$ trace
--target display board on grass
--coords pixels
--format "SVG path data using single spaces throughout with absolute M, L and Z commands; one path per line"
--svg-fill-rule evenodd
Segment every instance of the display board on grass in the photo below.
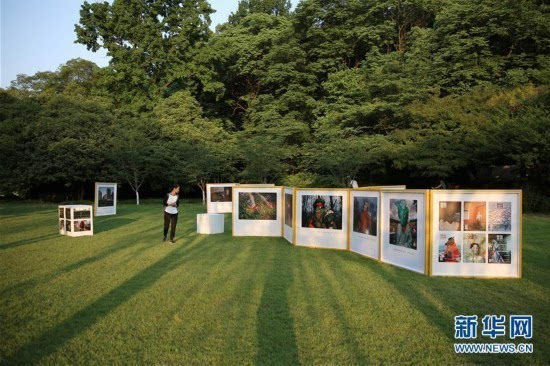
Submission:
M 405 268 L 414 271 L 427 274 L 428 259 L 427 254 L 427 214 L 428 190 L 393 190 L 391 191 L 381 191 L 380 231 L 382 236 L 380 257 L 381 261 Z
M 284 218 L 283 235 L 288 242 L 294 244 L 295 212 L 295 195 L 294 188 L 284 187 Z
M 58 207 L 59 234 L 76 237 L 93 235 L 93 222 L 92 205 L 63 205 Z
M 521 277 L 521 191 L 517 190 L 433 190 L 431 200 L 431 274 L 438 276 L 517 277 Z
M 314 247 L 338 249 L 347 249 L 348 236 L 349 202 L 349 190 L 345 189 L 296 189 L 295 193 L 296 217 L 295 223 L 296 239 L 295 244 L 303 246 Z
M 233 186 L 233 206 L 232 227 L 234 236 L 282 236 L 283 224 L 283 188 L 274 186 L 270 187 L 242 186 Z
M 350 202 L 351 206 L 350 211 L 349 229 L 350 235 L 350 250 L 375 259 L 379 259 L 380 229 L 379 231 L 380 215 L 380 192 L 375 190 L 367 189 L 356 189 L 350 191 Z
M 209 183 L 206 190 L 207 196 L 207 213 L 232 213 L 232 202 L 233 188 L 238 184 L 234 183 Z
M 116 215 L 117 197 L 117 183 L 99 183 L 95 182 L 95 216 L 111 215 Z

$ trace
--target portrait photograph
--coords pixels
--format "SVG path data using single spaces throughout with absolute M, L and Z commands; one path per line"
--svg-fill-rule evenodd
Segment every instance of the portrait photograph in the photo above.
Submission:
M 59 208 L 59 218 L 64 218 L 64 210 L 63 208 Z
M 390 199 L 389 225 L 390 231 L 389 244 L 390 244 L 416 250 L 417 248 L 417 200 L 395 199 Z
M 488 227 L 488 231 L 511 231 L 511 219 L 512 213 L 511 206 L 511 202 L 489 202 Z
M 464 249 L 464 263 L 486 263 L 486 234 L 470 233 L 465 233 L 463 237 Z
M 488 234 L 488 263 L 494 263 L 511 264 L 511 250 L 510 246 L 511 236 L 510 234 Z
M 457 263 L 461 262 L 462 251 L 462 247 L 460 242 L 460 238 L 454 236 L 454 235 L 443 233 L 439 233 L 439 262 L 452 263 Z
M 355 196 L 353 203 L 353 231 L 359 233 L 365 234 L 373 236 L 377 236 L 377 223 L 378 201 L 378 197 L 365 197 Z
M 439 231 L 461 231 L 461 201 L 440 201 L 439 204 Z
M 464 231 L 486 231 L 486 202 L 464 202 Z
M 65 211 L 65 218 L 67 219 L 71 219 L 71 212 L 70 208 L 66 208 Z
M 71 222 L 70 220 L 66 220 L 66 226 L 65 224 L 66 231 L 70 232 L 72 231 L 71 228 Z
M 285 193 L 285 225 L 290 226 L 288 227 L 293 227 L 293 216 L 292 203 L 293 195 L 291 194 Z
M 301 226 L 305 228 L 310 228 L 336 230 L 342 230 L 342 196 L 320 195 L 302 195 L 302 221 Z
M 239 211 L 238 216 L 240 220 L 277 220 L 277 193 L 239 192 Z
M 232 187 L 210 187 L 210 198 L 211 202 L 231 202 L 232 200 Z
M 75 221 L 74 222 L 74 232 L 90 231 L 91 229 L 91 221 L 89 220 L 77 220 Z

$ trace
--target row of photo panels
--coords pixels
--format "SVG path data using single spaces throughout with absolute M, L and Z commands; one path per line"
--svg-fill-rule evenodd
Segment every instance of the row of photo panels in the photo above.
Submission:
M 234 186 L 233 191 L 233 236 L 282 236 L 295 245 L 308 247 L 350 250 L 365 256 L 421 273 L 435 275 L 497 277 L 519 277 L 521 273 L 521 225 L 521 191 L 440 191 L 381 188 L 353 189 L 301 189 L 285 187 L 272 187 Z

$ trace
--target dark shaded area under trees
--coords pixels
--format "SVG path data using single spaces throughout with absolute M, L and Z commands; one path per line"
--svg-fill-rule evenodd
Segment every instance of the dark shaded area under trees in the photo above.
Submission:
M 199 194 L 205 183 L 222 181 L 269 182 L 293 186 L 343 187 L 349 175 L 364 185 L 403 184 L 413 188 L 430 188 L 443 179 L 455 188 L 523 188 L 525 210 L 550 212 L 550 5 L 545 1 L 389 0 L 302 0 L 293 12 L 287 0 L 242 0 L 236 12 L 214 32 L 209 29 L 212 7 L 206 0 L 116 0 L 110 3 L 84 3 L 80 13 L 80 23 L 75 26 L 76 41 L 94 51 L 104 47 L 112 59 L 105 69 L 83 59 L 70 60 L 56 71 L 18 76 L 9 89 L 0 89 L 0 194 L 54 200 L 92 198 L 94 181 L 121 181 L 123 197 L 134 197 L 133 188 L 139 187 L 140 197 L 158 197 L 175 180 L 185 185 L 188 193 Z

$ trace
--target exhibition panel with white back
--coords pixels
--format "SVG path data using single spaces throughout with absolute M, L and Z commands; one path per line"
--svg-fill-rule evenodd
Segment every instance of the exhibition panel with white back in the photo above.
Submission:
M 341 189 L 297 188 L 295 202 L 296 206 L 296 238 L 295 245 L 320 248 L 343 249 L 347 249 L 348 237 L 349 203 L 349 189 Z
M 117 197 L 117 183 L 107 183 L 95 182 L 95 216 L 111 215 L 116 215 Z
M 513 277 L 521 277 L 521 190 L 486 190 L 482 191 L 470 190 L 438 190 L 432 192 L 431 224 L 432 230 L 431 274 L 439 276 Z
M 292 244 L 294 244 L 294 229 L 295 225 L 294 221 L 295 215 L 295 188 L 284 187 L 284 221 L 283 234 L 284 238 Z
M 417 272 L 427 274 L 428 263 L 427 250 L 428 227 L 426 217 L 428 206 L 429 190 L 381 190 L 381 218 L 380 222 L 381 244 L 380 261 L 399 266 Z
M 262 187 L 250 185 L 240 185 L 233 187 L 233 208 L 232 227 L 234 236 L 283 236 L 283 188 L 275 186 L 264 186 Z
M 207 183 L 206 193 L 207 211 L 209 213 L 231 213 L 233 205 L 232 202 L 233 187 L 238 186 L 240 183 Z M 276 185 L 272 184 L 246 184 L 246 186 L 253 187 L 272 187 Z
M 379 259 L 380 255 L 379 247 L 380 241 L 379 223 L 380 221 L 380 192 L 369 188 L 359 189 L 350 190 L 350 201 L 351 205 L 350 212 L 351 217 L 349 221 L 350 243 L 349 247 L 351 251 L 355 252 L 374 259 Z
M 232 190 L 236 183 L 209 183 L 206 190 L 207 212 L 210 213 L 232 213 Z

